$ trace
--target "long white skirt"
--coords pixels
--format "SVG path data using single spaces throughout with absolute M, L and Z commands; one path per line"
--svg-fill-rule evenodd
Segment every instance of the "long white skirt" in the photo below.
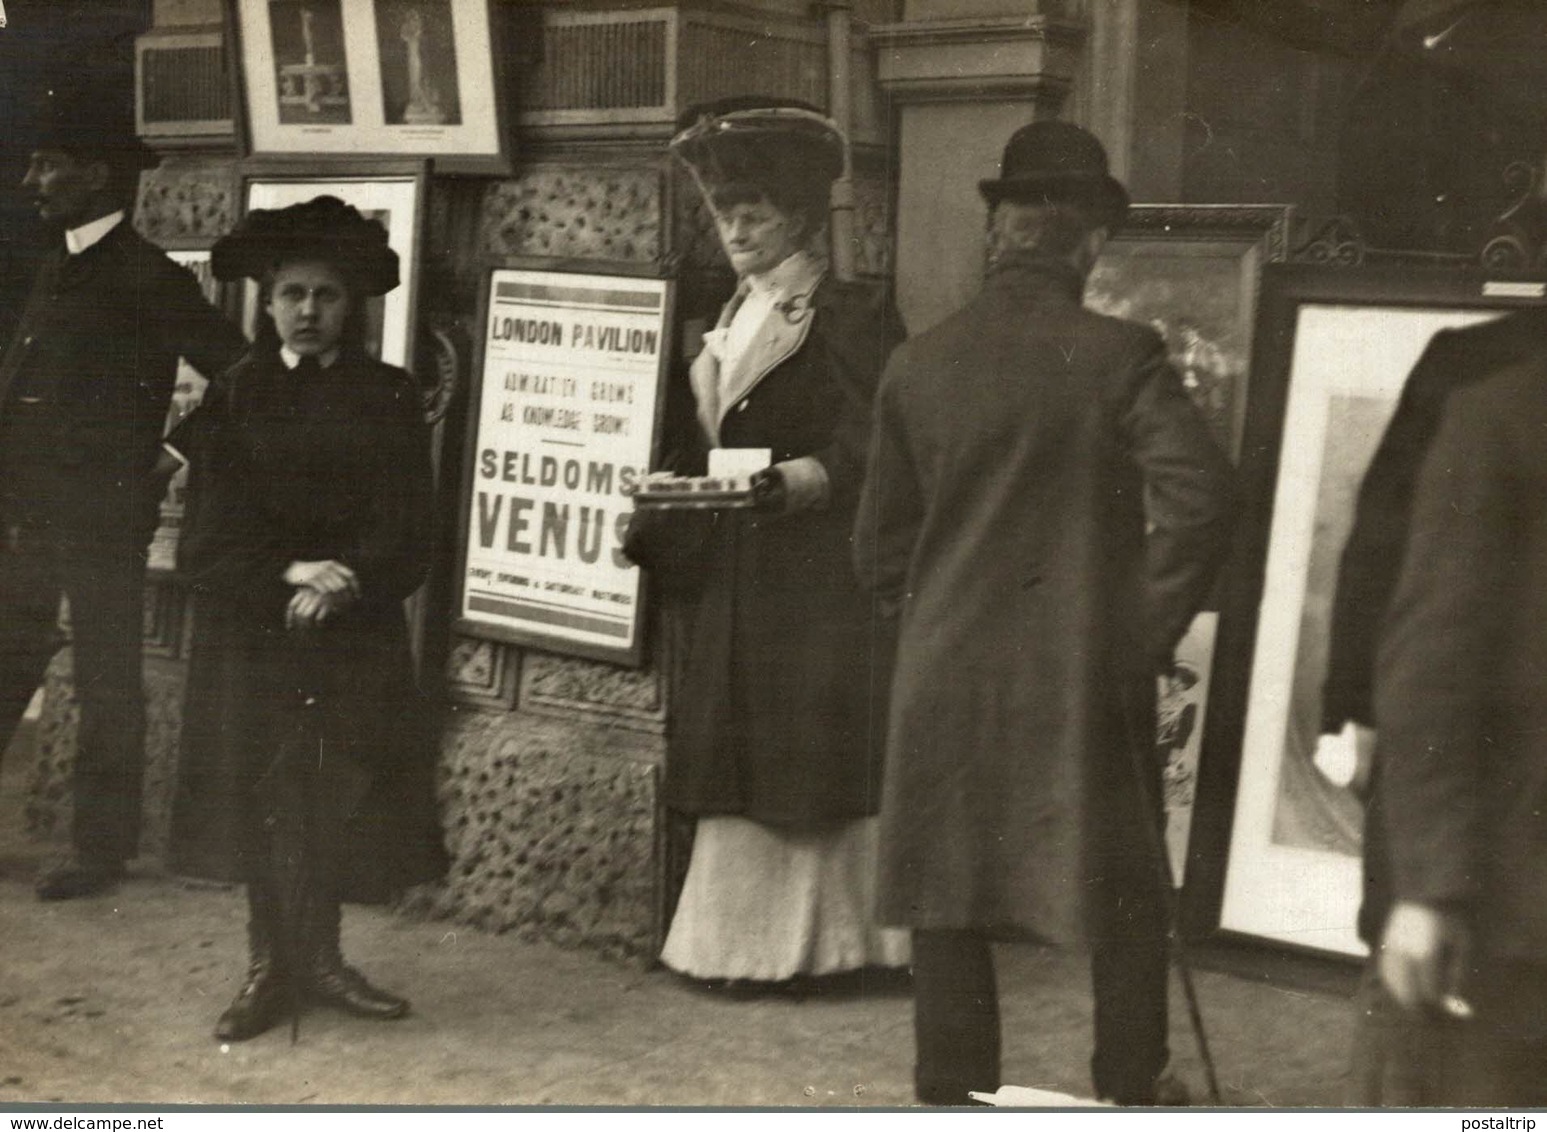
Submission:
M 700 818 L 684 887 L 661 957 L 669 968 L 693 977 L 777 981 L 800 974 L 820 975 L 871 967 L 906 967 L 910 960 L 910 938 L 907 930 L 879 928 L 874 923 L 878 820 L 870 816 L 818 831 L 783 831 L 735 815 Z

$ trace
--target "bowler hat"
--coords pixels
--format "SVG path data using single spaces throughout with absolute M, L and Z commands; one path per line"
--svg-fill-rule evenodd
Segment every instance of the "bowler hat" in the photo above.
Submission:
M 132 101 L 132 76 L 115 70 L 104 71 L 88 69 L 79 73 L 56 75 L 38 91 L 33 133 L 29 139 L 33 149 L 62 151 L 87 158 L 100 159 L 134 172 L 155 167 L 161 159 L 142 141 L 136 132 Z
M 761 96 L 740 96 L 692 106 L 677 120 L 678 131 L 669 144 L 670 151 L 687 165 L 706 192 L 730 183 L 802 183 L 824 189 L 844 172 L 846 140 L 837 125 L 809 103 Z
M 227 236 L 215 243 L 211 251 L 211 268 L 216 278 L 225 282 L 245 277 L 261 280 L 283 262 L 307 259 L 323 260 L 337 267 L 363 296 L 381 295 L 394 289 L 399 283 L 397 254 L 388 245 L 388 233 L 380 222 L 363 216 L 356 208 L 331 195 L 324 195 L 280 209 L 250 211 Z
M 1130 203 L 1126 189 L 1109 174 L 1107 155 L 1099 140 L 1076 124 L 1058 121 L 1038 121 L 1018 129 L 1010 138 L 1004 150 L 999 178 L 979 182 L 980 191 L 991 206 L 1005 200 L 1021 202 L 1076 203 L 1093 209 L 1100 224 L 1113 229 L 1121 223 Z

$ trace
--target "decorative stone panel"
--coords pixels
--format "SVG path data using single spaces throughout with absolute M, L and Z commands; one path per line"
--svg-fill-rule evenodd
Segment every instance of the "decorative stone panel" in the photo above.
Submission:
M 657 168 L 540 166 L 529 169 L 519 179 L 494 183 L 485 194 L 480 239 L 482 250 L 496 256 L 537 256 L 653 263 L 662 256 L 662 178 Z
M 45 676 L 43 704 L 37 734 L 37 756 L 28 778 L 24 810 L 25 829 L 35 837 L 64 840 L 69 837 L 73 808 L 73 775 L 80 708 L 72 680 L 72 650 L 64 649 L 52 661 Z M 144 672 L 147 718 L 146 753 L 140 856 L 163 858 L 167 849 L 178 756 L 183 697 L 183 666 L 148 658 Z
M 657 754 L 642 738 L 621 731 L 587 728 L 521 715 L 501 715 L 465 710 L 453 712 L 443 737 L 440 805 L 453 865 L 443 886 L 422 888 L 411 895 L 408 910 L 451 918 L 483 928 L 631 957 L 652 956 L 659 934 Z
M 525 659 L 520 700 L 522 710 L 658 733 L 665 731 L 665 698 L 660 675 L 654 668 L 630 669 L 593 661 L 530 651 Z
M 514 708 L 521 653 L 513 647 L 494 641 L 454 635 L 446 666 L 447 687 L 451 697 L 459 702 L 501 710 Z
M 889 185 L 882 177 L 866 176 L 862 169 L 854 178 L 855 215 L 854 234 L 856 242 L 855 273 L 867 277 L 888 277 L 892 272 L 893 223 Z M 686 174 L 678 173 L 673 184 L 675 204 L 673 223 L 674 253 L 687 268 L 711 271 L 729 276 L 730 269 L 719 240 L 710 211 L 693 181 Z
M 237 168 L 233 160 L 164 162 L 161 167 L 142 173 L 135 220 L 138 230 L 148 239 L 163 246 L 211 243 L 227 233 L 235 223 L 239 212 Z

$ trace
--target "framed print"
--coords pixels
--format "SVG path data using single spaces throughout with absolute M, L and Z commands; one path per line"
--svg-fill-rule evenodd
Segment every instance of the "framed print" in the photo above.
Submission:
M 1198 771 L 1207 712 L 1218 618 L 1217 612 L 1207 611 L 1198 613 L 1178 646 L 1170 668 L 1158 680 L 1156 755 L 1162 768 L 1166 843 L 1174 882 L 1179 888 L 1185 883 L 1187 854 L 1197 794 Z
M 385 362 L 409 369 L 414 355 L 415 321 L 420 234 L 425 196 L 424 163 L 371 165 L 356 162 L 350 174 L 324 175 L 292 173 L 279 170 L 248 172 L 243 184 L 243 213 L 258 209 L 277 209 L 304 202 L 320 195 L 333 195 L 386 226 L 390 246 L 399 256 L 399 286 L 388 294 L 366 300 L 367 350 Z M 249 337 L 253 337 L 258 305 L 258 287 L 250 282 L 245 286 L 242 304 L 242 324 Z
M 1218 636 L 1212 709 L 1216 723 L 1205 737 L 1202 769 L 1220 785 L 1234 777 L 1233 813 L 1226 836 L 1195 841 L 1189 864 L 1209 872 L 1225 861 L 1218 923 L 1229 932 L 1266 938 L 1309 950 L 1354 956 L 1365 952 L 1354 930 L 1361 885 L 1362 806 L 1351 791 L 1328 780 L 1313 766 L 1338 567 L 1363 475 L 1383 435 L 1409 373 L 1435 332 L 1497 317 L 1511 307 L 1542 301 L 1544 286 L 1534 281 L 1494 281 L 1456 272 L 1280 265 L 1266 270 L 1243 459 L 1244 498 L 1255 502 L 1242 520 L 1237 560 L 1229 574 Z
M 662 408 L 674 294 L 671 281 L 644 274 L 602 274 L 552 269 L 541 261 L 515 261 L 490 269 L 482 296 L 481 335 L 471 407 L 462 510 L 456 632 L 635 666 L 642 662 L 644 622 L 642 572 L 623 556 L 622 542 L 633 507 L 632 493 L 653 459 Z
M 490 0 L 228 0 L 228 23 L 235 47 L 237 90 L 249 152 L 256 155 L 355 157 L 397 155 L 434 159 L 441 172 L 505 172 L 509 167 L 503 87 Z
M 1086 302 L 1093 310 L 1151 324 L 1164 338 L 1169 354 L 1191 396 L 1205 414 L 1218 441 L 1233 458 L 1239 456 L 1260 275 L 1263 264 L 1285 259 L 1291 210 L 1288 205 L 1134 205 L 1119 233 L 1109 241 L 1087 285 Z

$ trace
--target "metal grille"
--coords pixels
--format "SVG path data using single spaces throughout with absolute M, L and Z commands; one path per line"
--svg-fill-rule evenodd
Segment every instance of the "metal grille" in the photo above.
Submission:
M 822 107 L 827 103 L 825 45 L 819 38 L 779 34 L 754 29 L 695 22 L 685 28 L 680 68 L 682 93 L 686 102 L 698 102 L 746 92 L 797 98 Z
M 577 24 L 551 23 L 544 27 L 543 60 L 528 91 L 524 109 L 531 111 L 597 111 L 666 108 L 669 96 L 667 77 L 668 23 L 662 19 Z
M 219 46 L 184 46 L 146 49 L 141 56 L 142 72 L 143 118 L 145 126 L 152 131 L 158 126 L 199 122 L 220 122 L 231 118 L 228 82 L 223 48 Z

